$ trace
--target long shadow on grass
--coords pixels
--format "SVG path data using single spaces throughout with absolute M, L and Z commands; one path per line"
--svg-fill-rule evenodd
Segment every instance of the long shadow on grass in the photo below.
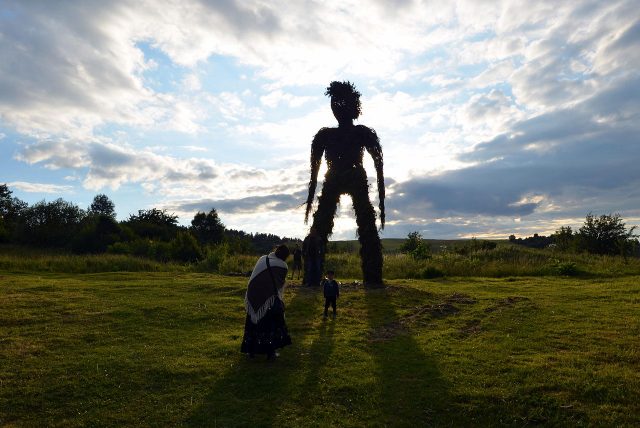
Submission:
M 317 290 L 300 287 L 287 304 L 287 321 L 293 344 L 281 350 L 281 356 L 275 362 L 269 362 L 257 356 L 253 361 L 239 353 L 240 342 L 238 342 L 238 355 L 230 358 L 231 369 L 215 382 L 202 403 L 186 421 L 188 426 L 274 426 L 283 403 L 289 402 L 297 389 L 296 383 L 300 381 L 300 375 L 307 367 L 303 344 L 306 336 L 312 329 L 313 320 L 306 315 L 315 312 L 319 306 Z M 238 329 L 242 332 L 242 325 Z
M 327 364 L 334 347 L 334 336 L 335 321 L 329 321 L 325 320 L 322 324 L 319 330 L 319 336 L 313 343 L 310 348 L 308 353 L 312 358 L 312 363 L 307 367 L 306 374 L 301 391 L 305 391 L 306 396 L 314 400 L 318 397 L 321 397 L 320 390 L 322 383 L 321 374 L 322 370 Z M 314 403 L 308 403 L 311 405 Z
M 379 388 L 378 407 L 382 413 L 381 426 L 417 426 L 450 425 L 447 417 L 449 405 L 448 382 L 441 376 L 435 360 L 422 350 L 409 328 L 404 325 L 394 306 L 394 289 L 386 288 L 365 291 L 365 303 L 367 308 L 370 331 L 368 339 L 376 368 L 376 375 Z M 416 298 L 423 301 L 431 295 L 416 291 Z

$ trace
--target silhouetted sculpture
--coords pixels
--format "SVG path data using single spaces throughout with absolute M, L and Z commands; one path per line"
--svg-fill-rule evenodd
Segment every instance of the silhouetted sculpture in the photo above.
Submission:
M 360 94 L 350 82 L 341 82 L 333 81 L 324 94 L 330 96 L 332 111 L 339 124 L 337 128 L 322 128 L 314 137 L 311 149 L 311 173 L 308 197 L 306 202 L 305 223 L 307 222 L 312 206 L 317 183 L 317 177 L 323 153 L 328 166 L 317 210 L 313 216 L 313 225 L 326 247 L 328 236 L 332 233 L 337 205 L 342 194 L 349 194 L 352 198 L 358 229 L 358 237 L 361 245 L 360 252 L 363 275 L 365 284 L 371 286 L 382 286 L 382 258 L 381 245 L 375 222 L 376 215 L 368 195 L 368 185 L 366 172 L 363 166 L 363 153 L 365 148 L 373 158 L 377 176 L 381 229 L 384 228 L 385 218 L 384 201 L 385 193 L 383 171 L 383 155 L 379 140 L 374 130 L 362 125 L 354 125 L 353 121 L 361 114 Z

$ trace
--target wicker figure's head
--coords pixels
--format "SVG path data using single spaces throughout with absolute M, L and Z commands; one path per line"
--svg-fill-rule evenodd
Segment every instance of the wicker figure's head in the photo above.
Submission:
M 344 82 L 332 81 L 324 94 L 331 98 L 331 107 L 334 115 L 339 123 L 350 122 L 355 119 L 358 118 L 361 113 L 360 94 L 352 83 L 348 81 Z

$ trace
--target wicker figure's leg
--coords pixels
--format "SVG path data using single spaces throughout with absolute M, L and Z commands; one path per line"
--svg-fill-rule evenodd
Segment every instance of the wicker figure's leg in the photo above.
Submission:
M 358 227 L 358 236 L 360 243 L 360 255 L 364 281 L 365 285 L 374 287 L 383 285 L 382 276 L 382 264 L 383 264 L 381 243 L 376 226 L 376 217 L 374 209 L 368 197 L 367 186 L 365 185 L 359 189 L 355 188 L 351 195 L 356 216 L 356 220 Z
M 325 179 L 322 190 L 322 193 L 319 198 L 318 208 L 313 217 L 313 222 L 312 227 L 315 228 L 322 241 L 324 249 L 321 259 L 321 272 L 324 268 L 324 255 L 326 251 L 329 236 L 332 232 L 334 224 L 334 219 L 337 207 L 340 197 L 340 192 L 338 186 L 335 185 L 333 181 Z

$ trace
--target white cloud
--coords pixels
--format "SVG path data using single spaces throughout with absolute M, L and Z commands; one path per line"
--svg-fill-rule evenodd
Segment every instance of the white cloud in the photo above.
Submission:
M 194 73 L 186 75 L 182 82 L 182 86 L 185 90 L 190 91 L 198 91 L 202 89 L 202 84 L 200 76 Z
M 268 107 L 273 108 L 277 107 L 281 104 L 285 104 L 292 108 L 297 108 L 314 99 L 314 97 L 308 96 L 296 96 L 278 89 L 260 97 L 260 100 L 262 104 Z
M 303 116 L 288 118 L 277 121 L 258 121 L 247 124 L 240 124 L 233 128 L 245 141 L 249 138 L 257 144 L 263 144 L 272 149 L 274 154 L 283 152 L 298 159 L 307 158 L 313 136 L 322 127 L 336 124 L 327 102 L 327 105 L 314 110 Z
M 460 121 L 465 126 L 471 129 L 477 139 L 489 138 L 505 131 L 507 126 L 515 121 L 524 117 L 523 113 L 515 104 L 514 100 L 506 95 L 500 90 L 496 89 L 492 89 L 488 94 L 478 94 L 471 97 L 462 110 Z
M 363 114 L 361 118 L 362 123 L 372 124 L 376 129 L 396 131 L 419 126 L 429 118 L 429 111 L 428 106 L 433 108 L 433 104 L 429 105 L 429 95 L 421 96 L 416 97 L 401 91 L 393 93 L 384 92 L 376 94 L 369 99 L 363 99 Z
M 515 68 L 513 60 L 510 59 L 490 64 L 487 69 L 472 79 L 469 83 L 470 87 L 481 89 L 486 87 L 504 83 L 510 81 Z
M 179 146 L 183 149 L 192 152 L 206 152 L 209 150 L 205 147 L 192 145 L 182 145 L 184 146 Z
M 53 193 L 51 194 L 68 193 L 73 191 L 73 186 L 69 186 L 46 183 L 36 183 L 20 181 L 15 181 L 6 184 L 11 188 L 15 188 L 22 191 L 32 193 Z
M 194 181 L 206 184 L 218 176 L 218 169 L 214 162 L 209 160 L 192 158 L 184 159 L 161 155 L 145 150 L 136 150 L 107 142 L 101 142 L 83 143 L 75 141 L 44 141 L 25 146 L 17 158 L 30 164 L 43 163 L 47 168 L 54 169 L 64 168 L 73 169 L 87 168 L 87 173 L 83 182 L 85 188 L 96 190 L 108 187 L 112 189 L 117 189 L 123 184 L 129 182 L 140 183 L 159 182 L 173 185 Z

